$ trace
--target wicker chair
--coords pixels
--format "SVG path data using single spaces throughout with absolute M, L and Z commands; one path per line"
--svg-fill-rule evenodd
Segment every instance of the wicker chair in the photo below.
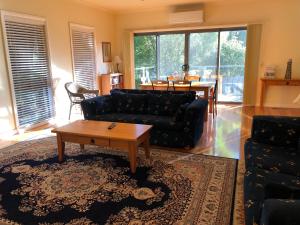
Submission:
M 74 105 L 80 105 L 82 101 L 86 99 L 86 96 L 93 95 L 94 95 L 98 96 L 99 90 L 89 90 L 74 82 L 69 82 L 65 84 L 65 88 L 68 94 L 70 100 L 69 119 L 70 120 L 71 115 L 71 111 Z

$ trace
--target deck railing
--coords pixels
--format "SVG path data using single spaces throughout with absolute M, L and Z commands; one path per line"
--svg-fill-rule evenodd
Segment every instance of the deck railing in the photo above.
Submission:
M 226 101 L 241 102 L 243 97 L 244 77 L 244 65 L 220 65 L 219 86 L 219 101 Z M 164 74 L 164 75 L 157 76 L 155 67 L 150 66 L 148 67 L 141 67 L 135 68 L 135 76 L 136 86 L 142 83 L 149 83 L 155 79 L 161 79 L 166 80 L 168 75 Z M 190 74 L 199 74 L 201 77 L 201 81 L 211 82 L 215 82 L 216 66 L 192 66 L 190 69 Z

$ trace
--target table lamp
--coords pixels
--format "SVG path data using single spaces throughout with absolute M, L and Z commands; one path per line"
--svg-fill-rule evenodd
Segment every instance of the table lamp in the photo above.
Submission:
M 119 64 L 123 63 L 122 62 L 121 58 L 119 56 L 115 56 L 114 61 L 116 63 L 117 67 L 117 73 L 120 73 L 119 68 Z

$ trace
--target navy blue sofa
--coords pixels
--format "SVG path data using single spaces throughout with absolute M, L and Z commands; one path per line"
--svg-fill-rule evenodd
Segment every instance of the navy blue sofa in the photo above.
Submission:
M 271 225 L 285 225 L 300 224 L 300 168 L 300 117 L 261 116 L 254 116 L 253 121 L 251 137 L 245 142 L 245 158 L 246 170 L 244 182 L 244 192 L 245 214 L 246 225 L 258 224 Z
M 121 122 L 153 125 L 150 135 L 150 143 L 154 145 L 169 147 L 187 148 L 195 146 L 201 136 L 203 131 L 205 111 L 207 110 L 208 100 L 195 100 L 196 92 L 168 91 L 151 91 L 131 89 L 115 89 L 111 91 L 111 95 L 101 96 L 85 100 L 81 104 L 85 119 L 90 120 Z

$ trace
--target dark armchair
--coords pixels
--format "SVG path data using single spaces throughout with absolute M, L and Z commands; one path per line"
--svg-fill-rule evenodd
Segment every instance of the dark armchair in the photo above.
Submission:
M 278 224 L 282 225 L 299 224 L 300 216 L 296 209 L 299 209 L 300 193 L 300 117 L 266 116 L 254 116 L 253 120 L 251 137 L 245 142 L 245 156 L 246 170 L 244 182 L 244 196 L 246 225 L 253 225 L 253 223 L 268 225 L 274 225 Z

